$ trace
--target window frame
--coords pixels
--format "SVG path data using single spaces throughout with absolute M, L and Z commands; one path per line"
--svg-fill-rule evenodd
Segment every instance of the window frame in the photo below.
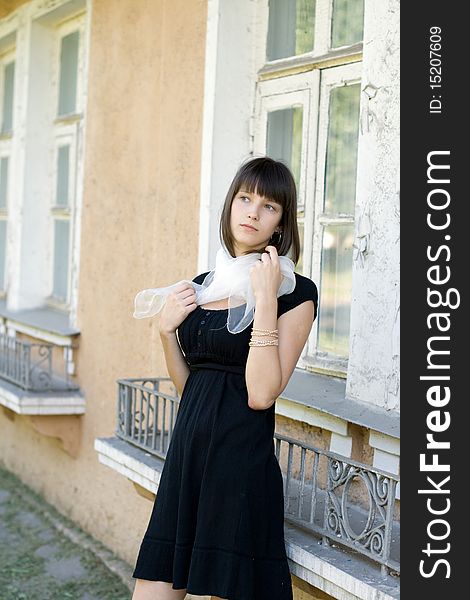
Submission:
M 257 0 L 256 13 L 256 24 L 258 35 L 256 36 L 255 61 L 258 80 L 268 77 L 277 77 L 303 71 L 309 71 L 317 68 L 321 69 L 351 62 L 362 61 L 363 47 L 363 41 L 343 46 L 330 48 L 332 29 L 333 0 L 316 0 L 314 43 L 312 51 L 288 57 L 267 61 L 266 54 L 269 14 L 269 0 Z
M 329 118 L 329 103 L 331 90 L 341 85 L 361 84 L 362 72 L 362 41 L 348 46 L 330 49 L 332 26 L 333 0 L 316 0 L 314 47 L 311 52 L 271 61 L 265 61 L 269 16 L 269 0 L 258 0 L 256 17 L 257 29 L 255 56 L 257 71 L 253 125 L 252 154 L 266 155 L 267 115 L 268 110 L 294 107 L 288 100 L 294 100 L 303 107 L 301 171 L 298 194 L 299 205 L 304 205 L 304 240 L 302 274 L 318 283 L 319 299 L 321 303 L 321 261 L 323 228 L 325 224 L 337 222 L 355 222 L 354 215 L 344 216 L 339 219 L 323 214 L 325 169 Z M 318 351 L 319 321 L 317 317 L 304 347 L 297 366 L 307 370 L 346 378 L 349 359 Z
M 51 152 L 52 158 L 51 162 L 53 166 L 53 181 L 51 199 L 51 210 L 55 213 L 62 211 L 69 213 L 71 212 L 76 191 L 75 186 L 76 179 L 77 145 L 78 141 L 77 128 L 77 123 L 70 123 L 61 127 L 60 130 L 54 138 L 53 147 Z M 57 203 L 57 187 L 59 174 L 58 165 L 58 159 L 59 149 L 64 146 L 69 146 L 68 183 L 68 196 L 66 205 Z
M 0 297 L 5 297 L 8 286 L 8 221 L 11 185 L 12 153 L 13 139 L 15 127 L 15 116 L 14 112 L 16 87 L 16 48 L 14 44 L 4 49 L 0 54 L 0 128 L 3 124 L 4 75 L 6 66 L 12 63 L 15 64 L 14 70 L 13 87 L 13 102 L 12 129 L 5 132 L 0 131 L 0 160 L 8 158 L 6 198 L 5 206 L 0 206 L 0 221 L 5 222 L 5 245 L 3 249 L 3 256 L 0 255 L 0 259 L 3 260 L 4 281 L 0 283 Z
M 314 205 L 313 233 L 311 259 L 311 267 L 312 279 L 319 282 L 321 288 L 321 270 L 322 236 L 325 225 L 338 224 L 356 224 L 355 215 L 329 215 L 323 212 L 324 202 L 326 158 L 329 126 L 329 114 L 331 93 L 333 89 L 347 85 L 361 84 L 362 68 L 360 63 L 352 63 L 329 68 L 322 71 L 320 85 L 320 98 L 318 114 L 318 136 L 316 141 L 317 153 L 315 165 L 316 173 L 316 181 L 312 204 Z M 317 348 L 318 332 L 314 339 L 312 334 L 307 342 L 307 361 L 313 365 L 326 368 L 332 368 L 347 371 L 348 363 L 348 357 L 344 358 L 319 352 Z M 356 187 L 353 193 L 356 199 L 357 180 L 356 176 Z M 351 262 L 351 271 L 353 266 Z
M 74 117 L 81 117 L 84 110 L 84 79 L 85 41 L 86 14 L 83 10 L 80 14 L 69 17 L 55 26 L 57 40 L 56 38 L 55 49 L 53 60 L 52 80 L 55 123 L 67 122 Z M 76 108 L 74 112 L 59 115 L 60 75 L 60 66 L 62 38 L 76 31 L 79 31 L 79 40 L 77 68 Z
M 11 136 L 14 128 L 14 112 L 15 82 L 16 64 L 15 49 L 11 49 L 0 54 L 0 139 L 4 139 Z M 12 130 L 3 131 L 3 117 L 4 105 L 3 107 L 5 88 L 5 69 L 9 64 L 14 63 L 13 86 L 13 100 L 12 123 Z
M 48 255 L 50 259 L 47 277 L 47 288 L 49 292 L 45 299 L 46 305 L 68 311 L 71 307 L 72 293 L 73 261 L 73 250 L 75 239 L 76 203 L 77 195 L 77 178 L 79 154 L 78 150 L 86 98 L 84 94 L 85 44 L 86 13 L 84 11 L 57 24 L 54 31 L 56 36 L 52 72 L 51 98 L 53 98 L 54 108 L 52 126 L 52 141 L 49 159 L 52 182 L 49 203 L 48 248 Z M 74 111 L 70 113 L 59 115 L 59 109 L 61 54 L 62 38 L 75 31 L 79 32 L 77 67 L 76 106 Z M 68 221 L 69 225 L 67 283 L 67 294 L 65 300 L 54 295 L 55 279 L 55 224 L 57 220 Z M 58 177 L 58 156 L 59 146 L 69 145 L 68 198 L 67 205 L 56 204 L 57 181 Z

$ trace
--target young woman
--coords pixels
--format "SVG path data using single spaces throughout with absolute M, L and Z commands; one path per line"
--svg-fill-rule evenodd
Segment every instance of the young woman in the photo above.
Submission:
M 253 261 L 245 276 L 255 298 L 254 317 L 250 325 L 237 334 L 227 330 L 229 299 L 225 298 L 204 305 L 198 304 L 194 287 L 188 282 L 180 282 L 167 297 L 160 316 L 159 329 L 169 374 L 180 396 L 178 413 L 150 520 L 142 542 L 133 575 L 136 580 L 133 600 L 182 600 L 186 593 L 211 596 L 213 600 L 292 600 L 291 582 L 284 541 L 284 506 L 282 474 L 274 452 L 275 401 L 287 385 L 305 344 L 317 313 L 318 294 L 315 282 L 294 272 L 292 292 L 277 296 L 282 280 L 281 264 L 289 251 L 294 265 L 299 259 L 300 246 L 296 215 L 296 186 L 290 170 L 282 163 L 267 157 L 250 159 L 240 167 L 228 191 L 220 220 L 220 238 L 227 252 L 234 258 L 254 253 Z M 202 273 L 191 281 L 201 285 L 208 273 Z

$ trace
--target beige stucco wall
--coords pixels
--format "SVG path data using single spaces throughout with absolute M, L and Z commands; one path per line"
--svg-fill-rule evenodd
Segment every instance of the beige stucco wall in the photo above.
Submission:
M 200 158 L 206 15 L 206 1 L 155 0 L 95 0 L 92 9 L 89 74 L 86 119 L 84 186 L 78 304 L 79 350 L 75 355 L 78 378 L 88 404 L 84 417 L 41 417 L 43 428 L 70 436 L 79 444 L 76 459 L 64 451 L 60 440 L 36 431 L 32 419 L 0 410 L 0 453 L 6 466 L 82 527 L 133 564 L 153 505 L 138 495 L 131 482 L 99 462 L 93 439 L 114 434 L 115 425 L 116 378 L 165 375 L 164 361 L 155 320 L 136 320 L 132 316 L 134 294 L 142 288 L 196 275 L 198 234 Z
M 24 418 L 6 409 L 0 410 L 0 456 L 10 470 L 125 560 L 133 565 L 153 504 L 137 494 L 131 481 L 100 463 L 94 447 L 94 438 L 114 436 L 117 378 L 167 375 L 155 319 L 136 320 L 132 316 L 134 296 L 141 288 L 164 285 L 196 275 L 199 222 L 199 197 L 207 0 L 94 0 L 92 4 L 90 50 L 85 139 L 84 191 L 81 224 L 78 307 L 79 346 L 74 356 L 78 379 L 88 403 L 85 416 Z M 276 430 L 328 450 L 331 433 L 278 416 Z M 361 428 L 352 426 L 353 458 L 371 464 L 372 458 Z M 293 576 L 295 599 L 330 598 Z M 0 17 L 23 4 L 23 0 L 0 1 Z

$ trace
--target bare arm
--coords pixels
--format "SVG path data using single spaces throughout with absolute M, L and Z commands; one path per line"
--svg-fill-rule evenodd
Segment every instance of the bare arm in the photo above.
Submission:
M 268 400 L 274 396 L 281 383 L 281 369 L 278 346 L 250 346 L 245 372 L 246 383 L 248 392 L 248 405 L 254 409 L 262 409 L 267 408 Z M 257 302 L 253 324 L 253 328 L 273 330 L 277 328 L 277 298 L 273 297 Z
M 191 312 L 197 308 L 195 291 L 192 285 L 184 282 L 174 292 L 168 296 L 160 316 L 159 330 L 165 357 L 168 373 L 176 388 L 179 395 L 181 396 L 190 371 L 180 347 L 177 339 L 176 330 L 186 317 Z
M 253 264 L 250 271 L 250 277 L 256 301 L 255 316 L 252 329 L 278 329 L 278 346 L 250 346 L 245 373 L 249 407 L 256 410 L 267 409 L 274 403 L 289 381 L 307 339 L 313 323 L 315 307 L 313 301 L 305 301 L 283 314 L 277 320 L 277 291 L 282 280 L 279 258 L 276 247 L 268 245 L 260 260 Z
M 256 306 L 255 317 L 253 324 L 253 328 L 271 329 L 278 328 L 278 346 L 251 346 L 249 351 L 245 375 L 249 398 L 248 405 L 255 410 L 265 409 L 272 405 L 285 388 L 293 372 L 309 334 L 315 317 L 315 309 L 312 301 L 306 301 L 277 318 L 277 299 L 262 299 Z
M 181 396 L 187 379 L 189 375 L 190 371 L 179 345 L 176 334 L 176 332 L 169 332 L 167 333 L 160 331 L 160 336 L 164 352 L 168 373 L 176 388 L 179 396 Z

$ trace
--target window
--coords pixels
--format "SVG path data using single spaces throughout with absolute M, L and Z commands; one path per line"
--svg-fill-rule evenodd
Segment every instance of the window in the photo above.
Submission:
M 83 142 L 86 87 L 88 21 L 86 0 L 56 0 L 48 3 L 28 2 L 14 11 L 14 18 L 0 19 L 0 296 L 5 298 L 8 305 L 17 310 L 48 306 L 70 313 L 71 319 L 76 312 L 78 268 L 80 249 L 74 232 L 79 228 L 83 179 Z
M 52 187 L 51 214 L 52 227 L 51 231 L 52 255 L 50 294 L 47 303 L 66 308 L 70 301 L 70 282 L 71 268 L 73 220 L 75 200 L 75 184 L 77 168 L 77 150 L 80 123 L 83 117 L 82 71 L 83 67 L 83 38 L 84 18 L 70 20 L 57 28 L 56 56 L 53 79 L 55 83 L 52 92 L 56 108 L 54 122 L 52 123 L 54 143 L 52 155 L 52 171 L 54 175 L 54 183 Z
M 64 115 L 76 112 L 77 94 L 78 61 L 79 39 L 79 31 L 74 31 L 61 37 L 60 42 L 60 61 L 58 99 L 58 115 Z
M 9 158 L 8 156 L 0 156 L 0 291 L 5 289 L 6 252 L 7 246 L 6 242 L 7 228 L 8 204 L 8 180 Z
M 12 142 L 13 128 L 14 87 L 15 73 L 15 69 L 14 50 L 10 49 L 0 54 L 0 171 L 0 293 L 4 292 L 7 284 L 6 280 L 7 238 L 8 217 L 9 185 L 11 160 L 10 159 Z
M 299 364 L 303 367 L 345 375 L 347 369 L 352 278 L 352 246 L 354 238 L 356 174 L 364 8 L 364 0 L 259 0 L 260 22 L 265 26 L 259 37 L 254 138 L 254 153 L 269 155 L 288 164 L 295 177 L 298 193 L 298 221 L 303 253 L 295 271 L 312 278 L 318 285 L 320 297 L 319 313 Z
M 2 75 L 2 120 L 1 133 L 3 134 L 12 132 L 13 124 L 13 104 L 14 82 L 14 76 L 15 64 L 13 60 L 8 62 L 4 58 L 3 62 Z

